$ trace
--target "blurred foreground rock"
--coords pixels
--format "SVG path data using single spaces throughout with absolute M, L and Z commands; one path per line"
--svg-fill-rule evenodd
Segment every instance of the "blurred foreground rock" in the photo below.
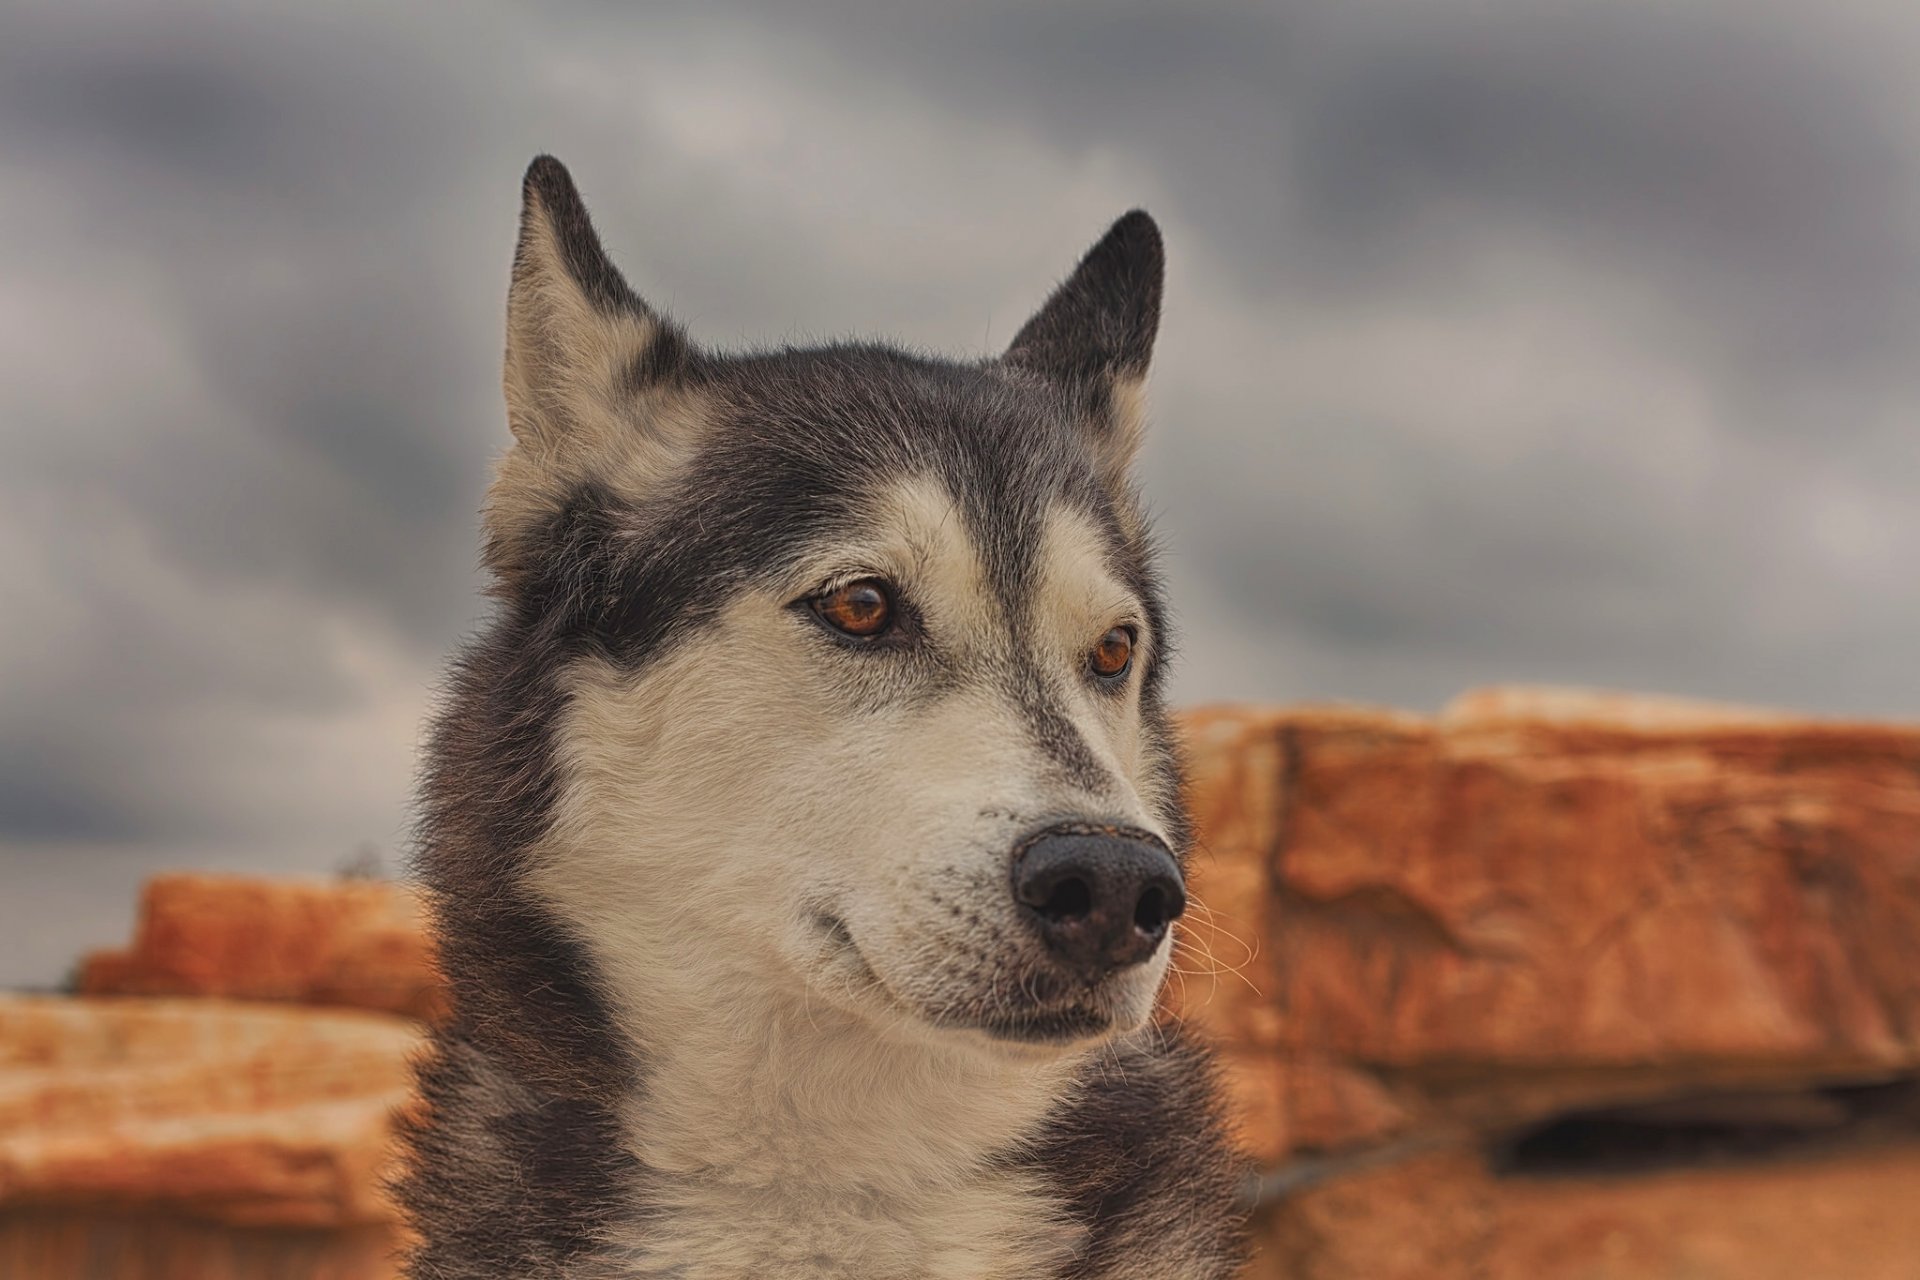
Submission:
M 69 999 L 21 996 L 0 998 L 0 1275 L 25 1280 L 112 1277 L 386 1276 L 393 1235 L 391 1208 L 379 1188 L 389 1159 L 390 1115 L 409 1098 L 408 1057 L 421 1039 L 417 1023 L 381 1014 L 195 1000 Z
M 1759 1280 L 1920 1275 L 1920 1049 L 1920 729 L 1818 722 L 1668 700 L 1510 689 L 1471 694 L 1434 719 L 1357 709 L 1207 709 L 1188 716 L 1201 847 L 1172 1009 L 1219 1040 L 1247 1140 L 1263 1167 L 1255 1277 L 1306 1280 Z M 413 899 L 397 887 L 177 876 L 149 885 L 133 947 L 89 960 L 82 988 L 164 999 L 0 1000 L 0 1277 L 145 1279 L 385 1278 L 395 1227 L 377 1180 L 416 1022 L 439 1011 L 439 988 Z

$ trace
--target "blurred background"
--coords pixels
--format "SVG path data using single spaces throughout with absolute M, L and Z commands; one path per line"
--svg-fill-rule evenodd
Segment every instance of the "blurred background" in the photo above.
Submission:
M 482 618 L 475 514 L 505 430 L 498 375 L 520 172 L 542 150 L 566 160 L 634 287 L 717 348 L 869 335 L 966 357 L 994 353 L 1118 213 L 1145 205 L 1166 231 L 1171 267 L 1144 464 L 1185 636 L 1175 700 L 1230 706 L 1191 718 L 1211 925 L 1196 927 L 1208 1000 L 1179 983 L 1175 1006 L 1221 1039 L 1260 1183 L 1269 1276 L 1910 1280 L 1920 1243 L 1908 1206 L 1920 1192 L 1920 731 L 1845 722 L 1920 720 L 1920 12 L 1905 0 L 1460 0 L 1146 4 L 785 0 L 756 4 L 0 3 L 0 987 L 192 998 L 133 1002 L 0 999 L 0 1273 L 30 1277 L 384 1277 L 394 1220 L 374 1177 L 419 1023 L 441 1007 L 426 941 L 400 870 L 418 733 L 447 651 Z M 1461 690 L 1493 684 L 1585 686 L 1788 709 L 1798 720 L 1636 698 Z M 1373 703 L 1439 719 L 1259 710 L 1305 701 Z M 177 868 L 339 883 L 181 877 L 142 883 Z
M 119 936 L 139 877 L 162 865 L 324 870 L 368 852 L 391 865 L 403 845 L 414 739 L 444 653 L 478 618 L 475 509 L 505 432 L 497 378 L 519 172 L 542 149 L 566 159 L 635 287 L 715 346 L 869 334 L 968 356 L 996 350 L 1113 216 L 1143 204 L 1164 224 L 1172 261 L 1144 476 L 1163 523 L 1185 643 L 1179 700 L 1358 699 L 1424 709 L 1486 680 L 1581 682 L 1869 716 L 1920 715 L 1920 75 L 1920 13 L 1909 4 L 1687 3 L 964 4 L 280 5 L 185 2 L 7 4 L 0 47 L 0 326 L 8 356 L 0 408 L 0 984 L 55 982 L 80 943 Z

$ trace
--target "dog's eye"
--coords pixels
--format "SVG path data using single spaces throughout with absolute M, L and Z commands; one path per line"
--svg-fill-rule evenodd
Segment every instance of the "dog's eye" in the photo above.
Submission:
M 1130 667 L 1135 636 L 1130 627 L 1114 627 L 1104 635 L 1088 656 L 1089 668 L 1096 676 L 1106 680 L 1116 680 L 1125 674 Z
M 870 639 L 885 633 L 893 622 L 895 613 L 893 594 L 888 584 L 878 578 L 866 578 L 851 582 L 811 600 L 812 611 L 823 621 L 841 633 L 858 639 Z

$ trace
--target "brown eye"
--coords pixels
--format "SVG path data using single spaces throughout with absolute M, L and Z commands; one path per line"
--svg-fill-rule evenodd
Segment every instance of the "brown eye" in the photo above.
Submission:
M 1089 655 L 1089 667 L 1094 674 L 1104 679 L 1116 679 L 1126 673 L 1130 666 L 1135 635 L 1129 627 L 1115 627 L 1105 634 Z
M 814 613 L 835 629 L 849 636 L 866 639 L 878 636 L 888 629 L 894 619 L 894 605 L 891 589 L 880 579 L 868 578 L 854 581 L 816 598 L 811 602 Z

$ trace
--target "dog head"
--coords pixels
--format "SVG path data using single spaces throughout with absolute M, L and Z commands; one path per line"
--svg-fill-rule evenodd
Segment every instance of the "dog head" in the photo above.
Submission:
M 637 297 L 603 252 L 566 170 L 544 157 L 529 169 L 509 302 L 505 392 L 514 439 L 488 500 L 486 557 L 502 600 L 501 661 L 544 690 L 554 713 L 536 729 L 552 759 L 549 805 L 526 851 L 526 880 L 584 946 L 606 986 L 657 1026 L 776 997 L 858 1019 L 888 1034 L 984 1047 L 1084 1045 L 1148 1020 L 1184 900 L 1185 833 L 1162 695 L 1169 627 L 1129 469 L 1142 431 L 1140 393 L 1159 316 L 1163 255 L 1154 222 L 1138 211 L 1120 219 L 997 358 L 957 364 L 867 344 L 725 356 L 704 351 Z

